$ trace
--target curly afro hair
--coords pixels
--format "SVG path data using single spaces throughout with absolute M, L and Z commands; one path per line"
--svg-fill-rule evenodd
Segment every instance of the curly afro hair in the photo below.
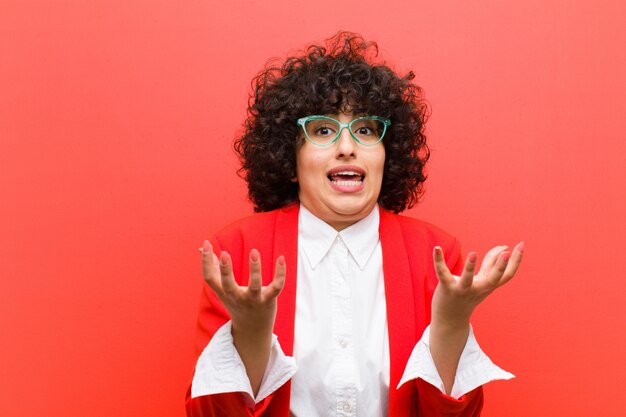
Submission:
M 398 213 L 413 206 L 422 194 L 425 179 L 424 166 L 430 155 L 424 134 L 424 125 L 428 116 L 428 107 L 421 88 L 410 82 L 414 77 L 413 71 L 401 77 L 383 63 L 376 63 L 378 48 L 374 42 L 366 42 L 359 34 L 340 32 L 322 45 L 310 45 L 301 55 L 289 57 L 281 61 L 271 60 L 253 80 L 253 92 L 249 99 L 247 117 L 242 135 L 235 140 L 234 147 L 242 163 L 239 173 L 247 182 L 249 195 L 256 212 L 269 211 L 298 200 L 299 183 L 292 181 L 296 172 L 296 151 L 303 142 L 296 120 L 312 114 L 330 115 L 348 111 L 356 115 L 374 115 L 391 119 L 391 124 L 383 140 L 386 156 L 381 192 L 377 201 L 383 208 Z

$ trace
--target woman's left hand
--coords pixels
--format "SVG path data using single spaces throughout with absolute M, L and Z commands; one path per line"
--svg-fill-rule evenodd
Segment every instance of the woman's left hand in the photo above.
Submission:
M 519 242 L 511 253 L 506 246 L 498 246 L 493 248 L 486 254 L 478 273 L 474 275 L 477 259 L 476 252 L 469 252 L 461 276 L 456 276 L 451 273 L 446 265 L 442 249 L 435 246 L 433 253 L 435 269 L 439 280 L 439 284 L 434 293 L 432 305 L 432 322 L 441 325 L 455 327 L 467 325 L 474 309 L 489 295 L 496 289 L 512 279 L 521 263 L 524 249 L 524 242 Z
M 432 357 L 444 385 L 446 393 L 450 394 L 461 354 L 466 343 L 469 332 L 469 323 L 471 315 L 476 307 L 497 288 L 505 284 L 513 278 L 521 262 L 524 249 L 524 243 L 520 242 L 511 253 L 506 246 L 496 246 L 486 254 L 478 274 L 474 275 L 477 258 L 477 254 L 473 252 L 469 253 L 461 276 L 454 276 L 449 270 L 445 262 L 443 252 L 440 247 L 435 247 L 433 253 L 435 269 L 438 277 L 439 283 L 434 292 L 432 303 L 432 315 L 430 335 L 430 349 Z

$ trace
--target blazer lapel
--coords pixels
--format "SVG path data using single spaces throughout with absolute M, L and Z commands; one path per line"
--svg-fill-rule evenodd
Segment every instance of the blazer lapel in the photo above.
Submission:
M 274 329 L 282 349 L 286 355 L 291 356 L 293 352 L 296 294 L 298 249 L 297 245 L 298 239 L 298 220 L 299 204 L 296 203 L 280 209 L 277 214 L 274 236 L 274 247 L 273 249 L 274 259 L 281 255 L 285 256 L 286 268 L 286 273 L 285 284 L 281 293 L 278 297 L 278 303 L 277 314 Z
M 293 356 L 297 270 L 298 250 L 297 246 L 298 238 L 298 220 L 299 204 L 295 203 L 278 210 L 277 213 L 273 239 L 273 254 L 274 260 L 281 255 L 285 256 L 286 270 L 285 284 L 281 293 L 278 297 L 277 312 L 274 328 L 274 332 L 277 336 L 283 352 L 289 356 Z M 273 394 L 273 398 L 267 411 L 268 415 L 279 417 L 288 417 L 289 413 L 291 386 L 290 381 L 288 381 Z
M 396 216 L 387 211 L 381 209 L 379 230 L 382 249 L 385 292 L 389 336 L 390 360 L 389 416 L 396 416 L 407 415 L 407 408 L 412 400 L 412 390 L 413 384 L 406 384 L 398 391 L 396 387 L 401 378 L 410 355 L 416 342 L 415 311 L 411 273 L 408 258 L 410 256 L 407 252 L 401 227 Z

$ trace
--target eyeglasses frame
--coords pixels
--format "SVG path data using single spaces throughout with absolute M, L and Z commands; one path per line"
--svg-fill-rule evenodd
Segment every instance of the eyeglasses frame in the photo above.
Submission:
M 320 147 L 326 147 L 331 145 L 337 141 L 341 135 L 342 130 L 347 128 L 352 138 L 361 145 L 367 147 L 374 146 L 382 141 L 387 129 L 391 124 L 391 120 L 376 116 L 364 116 L 354 119 L 348 123 L 343 123 L 338 120 L 328 116 L 318 115 L 310 115 L 297 120 L 297 125 L 302 127 L 306 138 L 314 145 Z M 336 123 L 339 127 L 336 137 L 331 141 L 324 144 L 320 144 L 316 142 L 308 136 L 305 126 L 305 123 L 312 120 L 328 120 Z M 371 144 L 366 144 L 360 141 L 354 134 L 351 129 L 352 124 L 363 119 L 370 120 L 375 120 L 383 123 L 383 131 L 378 141 Z

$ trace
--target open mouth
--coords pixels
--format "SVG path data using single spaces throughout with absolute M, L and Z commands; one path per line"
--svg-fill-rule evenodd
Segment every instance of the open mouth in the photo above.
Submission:
M 330 181 L 334 184 L 338 186 L 347 187 L 357 187 L 361 185 L 365 176 L 363 173 L 351 170 L 342 170 L 340 171 L 332 172 L 327 176 Z

